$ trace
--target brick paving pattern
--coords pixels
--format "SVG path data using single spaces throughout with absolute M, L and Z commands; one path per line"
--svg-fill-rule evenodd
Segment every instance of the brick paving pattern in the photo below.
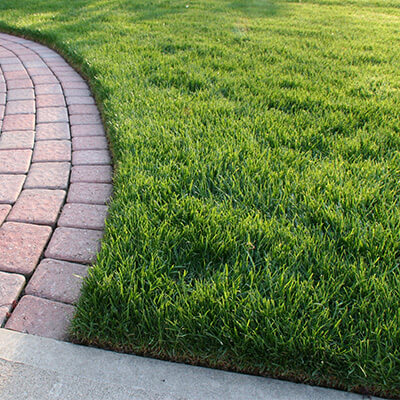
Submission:
M 0 327 L 62 340 L 68 340 L 68 326 L 80 293 L 81 284 L 100 248 L 107 212 L 107 205 L 112 192 L 112 170 L 108 144 L 97 107 L 88 86 L 78 73 L 59 55 L 45 46 L 6 34 L 0 34 Z

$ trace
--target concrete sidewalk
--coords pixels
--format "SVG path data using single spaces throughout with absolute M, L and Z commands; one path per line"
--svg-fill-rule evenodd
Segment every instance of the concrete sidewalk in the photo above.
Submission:
M 303 400 L 346 400 L 379 399 L 339 391 L 286 382 L 277 380 L 179 364 L 81 346 L 36 336 L 0 329 L 0 400 L 7 400 L 145 400 Z

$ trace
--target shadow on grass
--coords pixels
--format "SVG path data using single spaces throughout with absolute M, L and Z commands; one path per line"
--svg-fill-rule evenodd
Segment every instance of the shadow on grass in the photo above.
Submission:
M 227 7 L 241 12 L 247 17 L 267 17 L 272 16 L 277 14 L 281 7 L 277 0 L 233 0 L 228 3 Z
M 111 0 L 106 3 L 102 0 L 95 1 L 91 0 L 76 0 L 71 2 L 70 0 L 37 0 L 35 7 L 29 6 L 33 13 L 54 13 L 52 20 L 62 22 L 69 20 L 72 16 L 76 16 L 79 21 L 79 16 L 84 17 L 86 24 L 88 14 L 96 14 L 92 22 L 101 22 L 112 17 L 112 13 L 126 13 L 127 17 L 132 21 L 151 20 L 161 19 L 173 15 L 184 14 L 188 8 L 195 8 L 198 13 L 203 14 L 202 10 L 206 11 L 215 10 L 216 13 L 229 11 L 230 10 L 241 13 L 245 17 L 267 17 L 275 15 L 283 7 L 279 0 L 222 0 L 211 2 L 205 0 Z M 23 3 L 12 0 L 3 0 L 0 4 L 0 10 L 13 11 L 19 13 L 28 11 Z

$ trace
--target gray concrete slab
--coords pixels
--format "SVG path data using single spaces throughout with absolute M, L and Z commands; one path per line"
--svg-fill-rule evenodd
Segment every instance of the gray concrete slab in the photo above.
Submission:
M 359 400 L 372 398 L 344 392 L 252 376 L 168 362 L 81 346 L 46 338 L 0 329 L 0 400 L 81 400 L 221 400 Z

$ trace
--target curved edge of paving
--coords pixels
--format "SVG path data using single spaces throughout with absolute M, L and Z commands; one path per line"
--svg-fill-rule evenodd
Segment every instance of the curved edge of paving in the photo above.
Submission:
M 74 312 L 74 305 L 79 297 L 82 280 L 100 248 L 107 211 L 107 204 L 112 192 L 112 168 L 108 145 L 100 115 L 88 86 L 81 76 L 56 52 L 40 44 L 14 36 L 0 33 L 0 326 L 12 330 L 59 339 L 66 340 L 70 318 Z

